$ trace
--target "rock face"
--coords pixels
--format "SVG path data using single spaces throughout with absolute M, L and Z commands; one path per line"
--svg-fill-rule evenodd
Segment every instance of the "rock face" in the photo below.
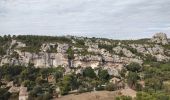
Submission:
M 124 55 L 127 57 L 134 57 L 135 55 L 129 50 L 125 48 L 123 48 L 119 46 L 112 49 L 116 52 L 114 53 L 120 54 L 121 51 L 123 54 Z
M 143 64 L 145 57 L 150 56 L 154 57 L 159 61 L 166 61 L 170 60 L 170 50 L 165 48 L 166 47 L 161 45 L 165 45 L 169 43 L 168 42 L 166 34 L 162 33 L 158 33 L 150 40 L 154 43 L 148 45 L 148 41 L 143 43 L 143 42 L 138 44 L 136 41 L 132 43 L 126 43 L 119 41 L 118 42 L 112 41 L 108 41 L 100 39 L 94 40 L 96 41 L 86 38 L 81 39 L 84 43 L 84 45 L 78 46 L 76 44 L 76 40 L 77 38 L 72 39 L 72 43 L 60 42 L 56 42 L 50 43 L 48 42 L 42 43 L 39 49 L 39 52 L 32 52 L 24 51 L 20 50 L 20 48 L 24 48 L 28 46 L 24 43 L 20 42 L 16 40 L 12 40 L 8 49 L 9 52 L 6 55 L 0 56 L 0 65 L 8 64 L 13 65 L 23 65 L 28 66 L 31 62 L 36 67 L 44 68 L 49 67 L 56 67 L 61 66 L 68 69 L 68 73 L 69 71 L 69 67 L 90 67 L 94 68 L 101 67 L 108 70 L 109 74 L 116 76 L 118 76 L 118 70 L 122 70 L 120 69 L 124 67 L 123 66 L 132 62 L 137 62 L 135 63 Z M 73 56 L 70 60 L 68 56 L 69 56 L 68 49 L 69 49 L 71 48 L 74 53 L 73 52 Z M 76 72 L 79 73 L 81 72 Z
M 130 46 L 130 47 L 137 50 L 137 52 L 143 54 L 145 56 L 146 55 L 150 55 L 156 58 L 158 62 L 159 61 L 168 61 L 170 58 L 170 57 L 169 57 L 166 55 L 165 54 L 166 51 L 163 47 L 163 46 L 156 44 L 151 46 L 147 44 L 142 44 L 144 45 L 140 44 L 132 44 L 128 46 Z
M 168 42 L 167 35 L 164 33 L 157 33 L 152 37 L 151 41 L 155 43 L 164 45 L 168 44 Z

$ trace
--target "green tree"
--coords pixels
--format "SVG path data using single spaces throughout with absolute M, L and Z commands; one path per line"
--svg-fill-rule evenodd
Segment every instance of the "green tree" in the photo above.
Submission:
M 116 85 L 112 83 L 110 83 L 106 85 L 105 90 L 109 91 L 113 91 L 116 90 Z
M 43 94 L 43 99 L 41 100 L 48 100 L 52 99 L 52 95 L 49 93 L 47 92 Z
M 74 50 L 73 52 L 72 47 L 69 47 L 67 51 L 68 57 L 68 59 L 74 59 Z
M 29 97 L 37 97 L 38 95 L 43 93 L 42 88 L 41 86 L 35 86 L 31 92 L 30 90 Z
M 24 80 L 22 84 L 26 87 L 30 88 L 34 86 L 35 84 L 35 82 L 28 80 Z
M 136 86 L 137 82 L 137 81 L 139 78 L 138 74 L 134 72 L 129 72 L 128 77 L 127 75 L 127 79 L 128 85 L 132 88 L 134 88 Z
M 134 72 L 139 72 L 141 70 L 141 66 L 137 63 L 133 62 L 134 63 L 130 63 L 130 64 L 126 66 L 127 70 Z
M 150 79 L 146 79 L 145 82 L 145 86 L 149 88 L 150 89 L 154 89 L 156 93 L 156 91 L 162 89 L 163 85 L 163 81 L 160 80 L 162 79 L 152 78 L 148 78 Z
M 74 75 L 70 74 L 71 75 L 65 75 L 63 78 L 63 79 L 59 84 L 62 96 L 63 95 L 68 94 L 69 91 L 75 89 L 73 88 L 78 88 L 76 78 L 75 79 Z
M 41 85 L 46 82 L 42 79 L 43 78 L 37 77 L 35 81 L 37 85 Z
M 100 69 L 98 73 L 99 78 L 103 81 L 108 81 L 110 78 L 110 76 L 107 70 L 104 70 Z
M 56 71 L 56 73 L 55 71 L 53 75 L 54 77 L 56 82 L 61 78 L 63 77 L 63 73 L 60 71 Z
M 0 88 L 0 100 L 8 100 L 10 96 L 10 94 L 6 89 L 2 88 Z
M 94 69 L 93 69 L 90 67 L 86 67 L 83 71 L 83 76 L 86 77 L 92 78 L 96 78 L 96 73 L 95 75 Z
M 47 80 L 48 82 L 48 77 L 50 73 L 49 72 L 48 68 L 44 68 L 40 69 L 40 74 L 42 78 Z

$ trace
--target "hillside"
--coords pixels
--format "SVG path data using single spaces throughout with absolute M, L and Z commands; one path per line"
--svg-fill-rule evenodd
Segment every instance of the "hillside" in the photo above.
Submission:
M 26 92 L 28 92 L 30 100 L 30 97 L 38 99 L 43 98 L 47 98 L 44 100 L 61 95 L 66 95 L 73 91 L 76 91 L 76 93 L 80 93 L 92 91 L 106 90 L 111 91 L 119 90 L 124 88 L 129 87 L 137 92 L 136 100 L 151 100 L 149 99 L 141 99 L 141 93 L 145 95 L 146 98 L 156 98 L 156 100 L 169 100 L 170 91 L 169 87 L 170 75 L 170 45 L 167 38 L 166 34 L 162 33 L 156 33 L 152 38 L 135 40 L 116 40 L 100 38 L 89 38 L 85 37 L 65 36 L 61 37 L 43 36 L 20 35 L 18 36 L 6 36 L 0 37 L 0 71 L 1 87 L 0 91 L 7 91 L 3 93 L 10 93 L 4 97 L 0 95 L 0 99 L 5 99 L 8 97 L 14 97 L 18 98 L 18 94 L 20 97 L 21 89 L 19 88 L 23 87 L 27 88 Z M 13 85 L 8 85 L 11 81 Z M 15 91 L 11 90 L 16 87 Z M 123 100 L 121 99 L 117 97 L 118 100 Z M 161 98 L 168 98 L 166 99 L 159 99 Z M 127 98 L 125 97 L 119 97 L 122 98 Z
M 37 67 L 41 67 L 39 68 L 46 67 L 56 67 L 60 65 L 63 66 L 70 67 L 87 66 L 96 67 L 101 65 L 104 66 L 115 66 L 111 64 L 127 64 L 131 62 L 136 62 L 140 64 L 141 64 L 145 61 L 149 60 L 164 61 L 168 61 L 169 59 L 169 48 L 167 37 L 157 37 L 151 41 L 148 40 L 150 39 L 132 40 L 115 40 L 103 39 L 93 38 L 75 37 L 71 36 L 61 37 L 37 36 L 19 36 L 11 38 L 12 37 L 5 37 L 1 37 L 2 44 L 0 49 L 1 53 L 1 65 L 7 64 L 7 63 L 15 65 L 23 65 L 27 66 L 30 63 L 34 64 L 36 68 Z M 161 38 L 160 41 L 159 40 L 157 44 L 157 39 L 158 39 Z M 152 59 L 148 58 L 151 57 Z

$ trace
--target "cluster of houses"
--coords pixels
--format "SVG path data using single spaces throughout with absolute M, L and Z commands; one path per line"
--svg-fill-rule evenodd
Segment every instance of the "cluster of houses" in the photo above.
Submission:
M 8 92 L 13 93 L 19 93 L 19 98 L 18 96 L 19 100 L 28 100 L 28 96 L 29 92 L 28 93 L 27 87 L 21 86 L 23 85 L 19 86 L 15 85 L 13 82 L 13 81 L 9 82 L 8 82 L 6 86 L 6 87 L 10 87 L 9 88 Z M 125 86 L 121 79 L 115 77 L 111 79 L 110 82 L 111 83 L 118 85 L 117 86 L 116 90 L 123 89 Z M 53 97 L 56 98 L 60 97 L 62 95 L 58 94 L 60 93 L 60 88 L 58 88 L 60 87 L 56 88 L 55 92 L 53 93 Z M 50 77 L 49 75 L 48 81 L 52 83 L 54 81 L 53 77 Z
M 13 93 L 19 93 L 19 100 L 28 100 L 28 94 L 27 87 L 22 86 L 18 86 L 13 83 L 13 81 L 9 82 L 6 86 L 6 87 L 10 87 L 8 91 L 8 92 Z

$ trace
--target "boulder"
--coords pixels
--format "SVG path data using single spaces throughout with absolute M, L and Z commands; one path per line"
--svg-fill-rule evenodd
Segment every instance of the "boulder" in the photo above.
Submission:
M 129 50 L 120 46 L 116 46 L 118 47 L 113 48 L 113 51 L 117 54 L 119 54 L 121 52 L 127 57 L 134 57 L 135 55 Z
M 167 35 L 164 33 L 157 33 L 152 37 L 151 42 L 153 42 L 159 44 L 165 45 L 170 43 L 168 43 Z
M 62 53 L 66 53 L 69 47 L 69 45 L 65 43 L 63 44 L 58 43 L 57 52 Z

